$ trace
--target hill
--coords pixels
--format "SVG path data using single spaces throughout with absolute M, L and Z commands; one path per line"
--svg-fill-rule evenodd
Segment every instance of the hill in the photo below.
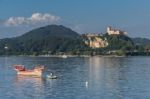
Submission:
M 89 55 L 96 55 L 109 54 L 126 55 L 126 53 L 134 52 L 146 52 L 150 51 L 150 40 L 147 39 L 137 38 L 132 39 L 126 35 L 121 34 L 113 35 L 109 35 L 108 33 L 102 34 L 85 34 L 81 35 L 74 31 L 68 28 L 61 25 L 46 25 L 48 26 L 41 27 L 30 31 L 22 35 L 17 37 L 11 38 L 0 39 L 0 55 L 6 55 L 4 54 L 15 55 L 37 55 L 58 54 L 62 54 Z
M 150 45 L 150 39 L 144 38 L 132 38 L 133 42 L 137 45 Z
M 132 51 L 133 51 L 135 47 L 134 43 L 131 38 L 126 35 L 122 34 L 118 34 L 110 35 L 107 33 L 103 34 L 83 34 L 82 36 L 85 43 L 86 44 L 91 48 L 91 52 L 90 52 L 91 54 L 100 55 L 98 54 L 103 55 L 113 54 L 117 55 L 115 54 L 120 55 L 124 55 L 127 53 L 125 52 Z
M 111 35 L 105 34 L 104 37 L 108 39 L 107 40 L 109 45 L 107 48 L 107 49 L 116 50 L 130 50 L 134 48 L 134 43 L 131 38 L 126 35 L 120 35 L 122 34 L 118 35 Z
M 2 54 L 6 52 L 7 51 L 3 48 L 6 46 L 8 46 L 8 48 L 7 53 L 12 54 L 34 54 L 32 53 L 39 54 L 44 54 L 53 53 L 51 54 L 58 52 L 63 52 L 77 50 L 81 50 L 85 47 L 87 47 L 82 40 L 82 39 L 79 34 L 73 31 L 72 30 L 61 25 L 49 25 L 47 26 L 38 28 L 33 30 L 26 33 L 21 36 L 13 38 L 1 39 L 0 42 L 0 54 Z

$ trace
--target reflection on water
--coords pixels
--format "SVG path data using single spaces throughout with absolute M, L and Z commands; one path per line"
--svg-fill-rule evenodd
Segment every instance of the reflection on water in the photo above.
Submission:
M 14 87 L 17 92 L 16 94 L 18 95 L 15 97 L 19 98 L 17 97 L 23 97 L 23 96 L 27 98 L 30 97 L 37 99 L 40 97 L 41 97 L 41 93 L 43 93 L 43 83 L 42 78 L 38 77 L 34 77 L 22 76 L 16 76 L 16 79 L 14 83 Z
M 150 57 L 118 57 L 113 58 L 109 57 L 97 57 L 81 58 L 77 57 L 64 59 L 60 58 L 30 57 L 0 57 L 0 71 L 1 69 L 0 76 L 0 99 L 101 99 L 149 99 L 150 97 L 150 93 L 149 95 L 150 89 L 149 85 L 150 83 Z M 45 70 L 42 78 L 31 77 L 25 76 L 17 76 L 16 72 L 14 71 L 12 65 L 14 64 L 22 64 L 29 68 L 33 68 L 34 65 L 40 64 L 45 65 L 47 69 Z M 58 76 L 58 79 L 47 79 L 45 75 L 50 73 L 51 72 Z
M 35 85 L 42 86 L 42 84 L 43 82 L 41 77 L 38 77 L 34 76 L 36 77 L 32 76 L 26 76 L 20 75 L 16 75 L 16 79 L 15 82 L 16 80 L 16 85 L 17 85 L 21 83 L 24 84 L 22 83 L 28 82 Z
M 95 57 L 91 57 L 90 59 L 89 57 L 89 92 L 91 97 L 93 96 L 97 96 L 94 98 L 98 99 L 97 95 L 98 96 L 102 97 L 104 99 L 127 99 L 125 98 L 133 99 L 129 97 L 137 98 L 141 97 L 145 97 L 145 96 L 141 95 L 141 93 L 146 95 L 146 97 L 148 96 L 150 95 L 146 92 L 150 91 L 150 89 L 148 86 L 149 79 L 148 80 L 145 78 L 149 78 L 150 78 L 150 72 L 148 69 L 148 68 L 150 69 L 150 64 L 148 60 L 150 60 L 150 58 L 148 57 L 141 57 L 143 58 L 138 57 L 126 58 L 128 57 L 116 58 L 112 58 L 108 57 L 108 58 Z M 144 68 L 142 64 L 143 63 L 145 64 Z M 146 75 L 146 70 L 149 73 L 147 74 Z

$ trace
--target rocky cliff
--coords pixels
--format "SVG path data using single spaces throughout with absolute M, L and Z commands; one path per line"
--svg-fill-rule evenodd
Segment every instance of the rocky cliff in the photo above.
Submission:
M 100 48 L 107 47 L 109 45 L 106 38 L 101 37 L 99 34 L 83 34 L 83 36 L 85 44 L 92 48 Z

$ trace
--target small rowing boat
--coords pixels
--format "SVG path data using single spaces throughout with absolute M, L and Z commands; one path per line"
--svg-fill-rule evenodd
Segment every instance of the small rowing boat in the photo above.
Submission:
M 66 55 L 62 55 L 62 58 L 68 58 L 68 56 Z
M 48 76 L 47 74 L 47 78 L 50 79 L 57 79 L 57 76 L 52 74 L 51 72 Z
M 22 65 L 14 65 L 15 70 L 16 70 L 18 75 L 31 76 L 37 76 L 41 77 L 42 75 L 43 69 L 44 71 L 44 66 L 36 66 L 34 69 L 28 70 Z

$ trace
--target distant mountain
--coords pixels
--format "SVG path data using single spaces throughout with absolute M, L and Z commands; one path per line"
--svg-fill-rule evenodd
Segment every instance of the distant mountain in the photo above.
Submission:
M 3 49 L 5 48 L 3 47 L 8 46 L 8 50 L 9 54 L 18 54 L 23 53 L 28 54 L 36 52 L 37 53 L 54 53 L 58 51 L 59 52 L 63 52 L 75 50 L 79 50 L 86 46 L 82 40 L 82 39 L 79 34 L 73 31 L 72 30 L 61 25 L 49 25 L 47 26 L 38 28 L 33 30 L 26 33 L 21 36 L 13 38 L 1 39 L 0 42 L 0 54 L 2 54 L 7 51 Z
M 150 39 L 144 38 L 132 38 L 133 42 L 137 45 L 150 45 Z

